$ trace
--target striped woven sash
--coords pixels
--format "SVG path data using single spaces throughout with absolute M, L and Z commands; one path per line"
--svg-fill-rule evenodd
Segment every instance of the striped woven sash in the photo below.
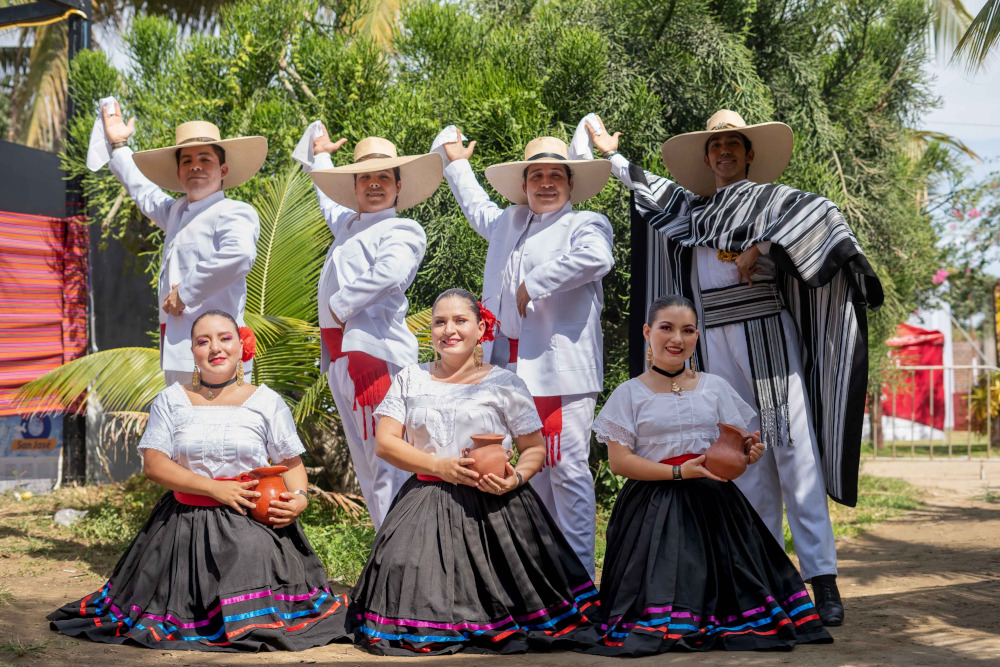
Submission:
M 750 321 L 779 314 L 782 309 L 782 301 L 775 282 L 756 282 L 752 285 L 742 284 L 703 291 L 701 296 L 704 315 L 704 327 L 709 328 Z

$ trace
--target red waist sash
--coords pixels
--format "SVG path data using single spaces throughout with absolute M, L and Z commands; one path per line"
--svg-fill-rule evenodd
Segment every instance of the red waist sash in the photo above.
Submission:
M 680 465 L 687 461 L 698 457 L 698 455 L 688 453 L 677 456 L 661 460 L 659 463 L 669 465 Z
M 508 362 L 509 364 L 516 363 L 518 359 L 518 345 L 519 339 L 508 339 L 509 345 L 509 357 Z
M 418 472 L 417 476 L 418 480 L 422 481 L 437 482 L 443 482 L 444 480 L 438 477 L 431 475 L 419 474 Z
M 334 327 L 330 328 L 321 328 L 321 335 L 331 357 L 331 362 L 347 356 L 348 360 L 348 374 L 354 384 L 354 410 L 369 408 L 372 413 L 382 401 L 391 384 L 387 362 L 363 352 L 352 351 L 344 352 L 342 348 L 344 332 L 341 328 Z M 372 428 L 371 433 L 374 438 L 376 424 L 373 413 L 370 420 Z M 368 439 L 368 422 L 364 421 L 364 440 Z
M 207 507 L 222 506 L 222 504 L 209 496 L 184 492 L 175 490 L 173 493 L 176 501 L 182 504 L 193 506 Z M 237 481 L 236 478 L 212 478 L 218 481 Z

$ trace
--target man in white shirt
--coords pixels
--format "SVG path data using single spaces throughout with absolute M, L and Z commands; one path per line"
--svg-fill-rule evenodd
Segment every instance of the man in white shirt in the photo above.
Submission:
M 302 161 L 314 181 L 321 211 L 334 237 L 321 273 L 318 288 L 319 321 L 323 338 L 321 368 L 328 373 L 328 380 L 344 429 L 355 471 L 375 528 L 379 528 L 395 496 L 410 475 L 375 456 L 375 422 L 373 414 L 401 367 L 418 362 L 418 342 L 406 323 L 408 304 L 405 293 L 414 279 L 425 252 L 426 236 L 418 222 L 397 215 L 431 196 L 441 184 L 442 168 L 440 155 L 398 156 L 394 144 L 377 136 L 364 139 L 355 146 L 354 163 L 334 168 L 331 157 L 347 140 L 332 142 L 320 124 L 312 144 L 312 160 Z
M 634 192 L 633 215 L 649 226 L 647 266 L 647 301 L 661 294 L 682 294 L 697 304 L 702 335 L 697 354 L 702 369 L 724 377 L 757 412 L 761 437 L 768 449 L 763 458 L 735 481 L 778 541 L 783 545 L 782 512 L 784 505 L 804 580 L 811 580 L 819 615 L 824 625 L 841 625 L 844 613 L 836 581 L 837 557 L 826 495 L 851 506 L 856 502 L 861 426 L 867 380 L 867 332 L 865 307 L 878 307 L 882 300 L 881 286 L 839 209 L 825 198 L 771 182 L 780 176 L 792 156 L 793 134 L 787 125 L 775 122 L 747 125 L 739 114 L 722 109 L 708 121 L 707 130 L 674 136 L 663 145 L 662 156 L 676 183 L 639 169 L 617 152 L 619 133 L 609 134 L 596 116 L 583 121 L 596 149 L 612 162 L 613 173 Z M 633 237 L 634 246 L 641 248 L 646 240 Z
M 596 195 L 607 181 L 611 165 L 605 161 L 567 160 L 567 144 L 550 136 L 532 140 L 525 149 L 525 160 L 490 166 L 484 174 L 496 190 L 515 204 L 505 209 L 490 201 L 468 163 L 476 142 L 464 147 L 460 141 L 443 144 L 449 161 L 444 174 L 470 225 L 489 243 L 484 274 L 482 305 L 498 314 L 500 334 L 495 341 L 484 345 L 484 354 L 490 362 L 513 370 L 529 387 L 540 413 L 547 450 L 544 467 L 530 481 L 590 574 L 594 575 L 595 496 L 589 467 L 590 429 L 597 397 L 603 386 L 603 341 L 600 320 L 603 303 L 602 278 L 613 266 L 611 225 L 605 215 L 573 209 L 573 205 Z
M 223 192 L 254 177 L 267 157 L 267 140 L 258 136 L 221 140 L 218 128 L 210 122 L 194 121 L 177 126 L 174 146 L 134 153 L 126 144 L 134 129 L 135 117 L 126 124 L 116 101 L 112 112 L 102 105 L 105 137 L 112 147 L 110 168 L 143 213 L 165 232 L 158 287 L 161 363 L 167 384 L 191 382 L 194 365 L 190 340 L 192 322 L 202 313 L 216 308 L 232 315 L 242 327 L 246 300 L 246 280 L 255 259 L 259 227 L 258 213 L 248 204 L 227 198 Z M 185 193 L 176 200 L 163 190 Z M 250 371 L 251 362 L 245 363 L 245 373 Z

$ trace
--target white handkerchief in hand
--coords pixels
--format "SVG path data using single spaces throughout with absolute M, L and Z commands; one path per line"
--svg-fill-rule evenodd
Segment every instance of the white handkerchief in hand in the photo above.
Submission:
M 469 141 L 465 135 L 458 132 L 457 128 L 453 125 L 449 125 L 442 130 L 433 141 L 430 152 L 435 152 L 441 155 L 445 168 L 449 165 L 451 161 L 448 157 L 444 148 L 444 144 L 448 143 L 452 143 L 456 141 L 456 135 L 460 134 L 460 141 Z
M 308 173 L 315 169 L 315 156 L 313 150 L 313 145 L 316 138 L 324 134 L 322 122 L 317 120 L 311 123 L 308 127 L 292 153 L 292 157 L 302 165 L 304 170 Z
M 595 113 L 589 113 L 579 123 L 568 148 L 568 156 L 570 160 L 581 159 L 594 159 L 592 139 L 585 125 L 589 124 L 596 134 L 601 134 L 600 124 Z
M 112 149 L 106 135 L 101 110 L 105 109 L 110 113 L 115 111 L 115 97 L 105 97 L 98 102 L 97 115 L 92 130 L 88 148 L 86 164 L 91 171 L 96 172 L 110 161 Z

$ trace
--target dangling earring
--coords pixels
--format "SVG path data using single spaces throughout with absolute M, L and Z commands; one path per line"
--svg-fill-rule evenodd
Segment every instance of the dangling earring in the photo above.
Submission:
M 242 362 L 238 362 L 236 375 L 237 379 L 237 385 L 241 387 L 244 383 L 244 366 Z
M 697 373 L 697 364 L 696 360 L 697 352 L 697 348 L 696 348 L 690 359 L 690 367 L 692 374 Z
M 651 367 L 653 363 L 653 355 L 652 351 L 651 346 L 647 348 L 646 359 L 646 363 L 648 367 Z
M 433 370 L 440 370 L 440 356 L 438 351 L 436 347 L 432 349 L 434 349 L 434 355 Z
M 201 386 L 201 382 L 200 371 L 196 365 L 192 374 L 192 384 L 195 391 L 199 390 Z
M 484 352 L 482 345 L 478 342 L 474 350 L 474 361 L 476 368 L 480 368 L 483 366 Z

